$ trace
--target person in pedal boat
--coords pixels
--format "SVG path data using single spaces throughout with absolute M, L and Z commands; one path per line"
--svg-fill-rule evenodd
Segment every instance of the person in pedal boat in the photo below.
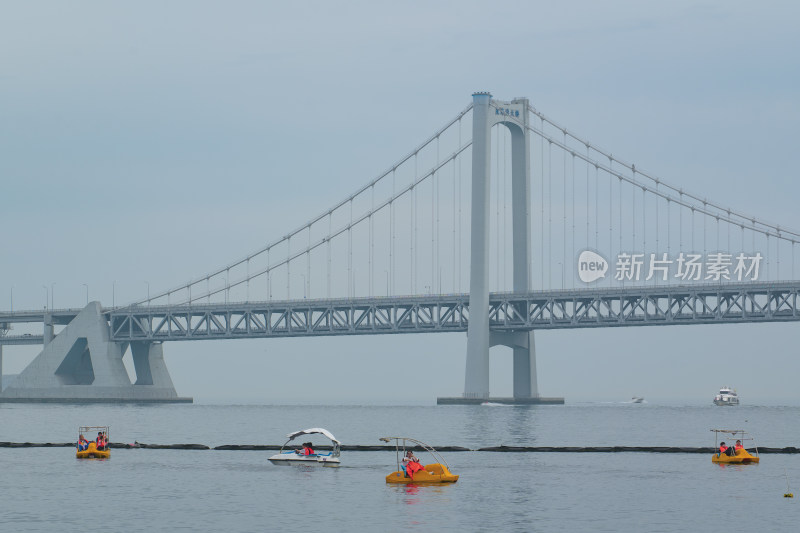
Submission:
M 420 464 L 418 459 L 414 456 L 413 452 L 409 450 L 406 454 L 402 459 L 401 467 L 405 475 L 413 480 L 413 474 L 416 472 L 424 469 L 424 467 Z
M 312 443 L 310 442 L 306 442 L 308 443 L 303 443 L 303 448 L 300 450 L 295 450 L 295 451 L 298 455 L 302 455 L 306 456 L 310 455 L 314 455 L 315 453 L 312 447 Z

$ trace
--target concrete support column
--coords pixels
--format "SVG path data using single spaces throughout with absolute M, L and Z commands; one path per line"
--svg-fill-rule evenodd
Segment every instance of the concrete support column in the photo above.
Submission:
M 134 385 L 150 385 L 159 388 L 170 389 L 174 390 L 174 386 L 164 361 L 163 354 L 163 345 L 159 342 L 131 342 L 131 352 L 137 379 Z
M 489 398 L 489 247 L 490 183 L 490 136 L 489 105 L 491 97 L 490 93 L 474 93 L 473 98 L 472 178 L 471 247 L 471 260 L 469 316 L 464 398 Z
M 54 336 L 54 329 L 52 321 L 52 316 L 49 314 L 45 314 L 43 322 L 43 346 L 46 347 L 53 340 Z
M 536 365 L 534 332 L 530 331 L 525 333 L 528 340 L 526 348 L 513 346 L 513 398 L 535 398 L 539 397 Z
M 136 380 L 135 385 L 152 385 L 153 381 L 150 366 L 150 348 L 153 343 L 147 342 L 132 342 L 130 346 L 132 358 L 136 375 Z
M 528 99 L 520 98 L 511 102 L 521 107 L 522 112 L 517 119 L 522 125 L 511 122 L 504 122 L 512 134 L 512 194 L 513 290 L 517 292 L 527 292 L 532 289 L 531 278 L 531 224 L 530 147 L 528 125 Z M 538 397 L 538 385 L 536 375 L 534 332 L 528 332 L 525 347 L 513 346 L 513 398 L 525 398 Z M 527 309 L 518 309 L 523 316 Z

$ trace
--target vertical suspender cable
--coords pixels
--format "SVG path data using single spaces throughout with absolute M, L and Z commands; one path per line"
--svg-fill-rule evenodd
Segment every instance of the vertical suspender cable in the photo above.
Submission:
M 635 184 L 632 188 L 632 239 L 631 243 L 632 253 L 636 251 L 636 205 L 636 188 Z
M 609 188 L 609 243 L 608 254 L 613 257 L 613 212 L 613 177 L 610 173 L 608 176 Z
M 433 210 L 434 208 L 436 213 L 435 228 L 435 234 L 432 230 L 434 237 L 432 237 L 434 250 L 435 250 L 435 265 L 432 258 L 433 271 L 432 275 L 435 275 L 435 267 L 438 266 L 441 273 L 439 247 L 435 245 L 439 242 L 440 217 L 441 207 L 439 204 L 440 200 L 440 185 L 439 181 L 436 181 L 436 192 Z M 437 166 L 441 163 L 440 158 L 440 147 L 439 138 L 437 135 L 437 157 L 436 162 Z M 439 281 L 438 293 L 442 293 L 441 286 L 441 282 Z M 433 220 L 433 214 L 432 216 L 432 222 Z
M 546 263 L 548 268 L 548 289 L 552 289 L 552 264 L 551 266 L 552 256 L 551 250 L 552 248 L 552 142 L 548 140 L 548 246 L 547 259 Z
M 331 278 L 332 256 L 331 246 L 332 246 L 331 240 L 332 238 L 332 211 L 328 213 L 329 225 L 329 230 L 326 241 L 327 255 L 327 298 L 331 298 Z
M 727 249 L 728 253 L 731 253 L 731 244 L 730 240 L 731 236 L 731 228 L 732 224 L 730 222 L 730 209 L 728 212 L 728 224 L 726 224 L 727 232 Z
M 374 221 L 373 219 L 375 210 L 374 191 L 374 183 L 371 188 L 371 206 L 369 218 L 369 287 L 368 296 L 372 297 L 374 293 L 374 238 Z
M 743 253 L 745 250 L 745 232 L 744 225 L 740 223 L 740 234 L 741 246 L 740 251 Z
M 666 199 L 667 214 L 666 219 L 667 217 L 667 245 L 668 257 L 671 257 L 671 202 L 669 198 Z
M 572 156 L 572 170 L 571 174 L 572 184 L 571 190 L 572 210 L 571 208 L 572 228 L 571 251 L 573 255 L 576 251 L 575 236 L 575 219 L 576 215 L 575 206 L 575 161 L 576 157 L 573 151 Z M 573 274 L 572 279 L 572 288 L 574 288 L 575 281 L 575 277 Z
M 410 294 L 416 294 L 416 274 L 417 262 L 415 254 L 417 232 L 416 221 L 416 188 L 412 186 L 410 193 L 411 219 L 410 247 L 411 265 L 410 272 L 411 278 Z M 416 153 L 414 159 L 414 173 L 412 183 L 416 182 L 418 174 L 418 153 Z
M 457 181 L 456 172 L 457 164 L 455 159 L 451 160 L 453 171 L 453 202 L 452 206 L 453 216 L 452 239 L 453 251 L 453 271 L 452 275 L 453 285 L 453 293 L 458 292 L 456 284 L 457 278 L 456 274 L 457 256 L 457 221 L 456 217 L 457 213 Z
M 495 250 L 496 279 L 495 290 L 500 291 L 499 281 L 500 277 L 500 204 L 500 145 L 500 137 L 499 128 L 495 127 L 495 141 L 495 172 L 494 177 L 495 181 L 496 191 L 492 208 L 494 209 L 496 225 L 496 236 L 494 244 Z M 491 261 L 490 263 L 490 271 L 491 269 Z
M 598 167 L 599 166 L 595 165 L 595 175 L 594 179 L 595 197 L 595 249 L 599 249 L 599 186 Z
M 503 218 L 503 229 L 502 233 L 503 239 L 503 253 L 502 251 L 503 263 L 502 279 L 503 285 L 502 290 L 508 290 L 507 277 L 508 254 L 507 239 L 508 234 L 507 227 L 507 205 L 508 197 L 507 193 L 508 189 L 508 173 L 507 164 L 509 155 L 507 154 L 508 144 L 506 141 L 506 136 L 508 131 L 504 129 L 503 132 Z
M 435 279 L 435 264 L 436 252 L 435 247 L 437 226 L 435 220 L 436 192 L 436 175 L 435 169 L 431 177 L 431 255 L 431 273 L 430 286 L 432 295 L 435 291 L 434 285 Z M 438 154 L 438 140 L 437 142 L 437 159 L 436 164 L 439 165 Z
M 618 251 L 620 254 L 623 250 L 623 189 L 623 185 L 622 178 L 618 176 L 618 182 L 619 204 L 618 208 L 619 212 L 619 222 L 618 226 L 619 238 L 619 246 Z
M 656 253 L 660 253 L 659 242 L 659 197 L 656 193 L 655 198 L 655 237 L 656 241 L 655 250 Z M 656 181 L 655 188 L 658 193 L 658 184 Z
M 458 156 L 458 181 L 458 240 L 457 238 L 458 246 L 457 262 L 458 276 L 458 292 L 460 292 L 462 287 L 461 282 L 462 267 L 461 266 L 463 257 L 462 256 L 462 182 L 462 171 L 461 162 L 462 158 Z M 461 124 L 459 120 L 459 146 L 461 146 Z M 457 267 L 454 264 L 454 269 Z
M 541 254 L 539 260 L 541 271 L 541 285 L 540 289 L 544 289 L 544 266 L 545 262 L 544 247 L 545 238 L 544 235 L 544 161 L 544 137 L 540 135 L 540 150 L 541 172 L 541 194 L 540 198 L 541 204 L 541 220 L 540 225 L 542 238 L 541 239 Z M 544 132 L 544 118 L 540 117 L 541 122 L 540 131 Z
M 270 252 L 271 248 L 267 248 L 267 297 L 270 302 L 272 298 L 271 281 L 271 265 L 269 257 Z
M 348 226 L 348 293 L 349 297 L 354 297 L 354 289 L 353 284 L 354 280 L 352 274 L 352 253 L 353 249 L 352 242 L 352 234 L 353 212 L 353 198 L 351 197 L 349 202 L 350 208 L 350 222 Z
M 414 272 L 415 268 L 414 247 L 414 191 L 413 184 L 409 192 L 410 219 L 409 234 L 409 272 L 410 278 L 409 294 L 415 294 L 414 287 Z
M 703 250 L 704 250 L 703 254 L 704 258 L 705 258 L 707 251 L 707 242 L 706 238 L 707 236 L 706 225 L 708 216 L 704 214 L 702 215 L 703 223 Z M 706 205 L 705 200 L 703 203 L 704 211 L 706 210 Z
M 566 223 L 567 203 L 567 155 L 566 150 L 562 150 L 563 158 L 563 179 L 562 183 L 563 193 L 562 218 L 562 233 L 563 237 L 562 248 L 562 261 L 561 280 L 562 288 L 566 287 L 565 273 L 567 268 L 567 263 L 566 259 L 567 255 L 567 248 L 566 244 L 567 238 L 567 227 Z M 566 146 L 566 131 L 564 131 L 563 142 L 564 146 Z
M 683 242 L 682 223 L 683 213 L 682 194 L 682 190 L 679 194 L 679 202 L 678 206 L 679 216 L 679 253 L 683 253 Z
M 589 175 L 590 171 L 589 164 L 587 161 L 586 168 L 586 190 L 585 201 L 586 211 L 585 215 L 586 235 L 586 248 L 591 248 L 590 235 L 590 194 Z M 587 148 L 587 159 L 588 157 L 588 146 Z
M 642 211 L 643 209 L 642 220 L 643 227 L 642 231 L 643 239 L 643 244 L 642 253 L 647 253 L 646 242 L 646 208 L 645 204 L 646 200 L 645 193 L 645 189 L 646 188 L 642 187 Z
M 290 266 L 291 248 L 290 244 L 291 240 L 291 234 L 287 238 L 287 259 L 286 263 L 287 269 L 287 300 L 291 299 L 290 292 Z M 227 280 L 226 283 L 227 286 Z
M 766 266 L 767 280 L 771 280 L 772 278 L 770 274 L 770 260 L 769 262 L 770 254 L 770 250 L 769 235 L 766 231 L 764 232 L 766 244 L 766 255 L 765 253 L 766 261 Z
M 395 268 L 394 258 L 395 242 L 395 213 L 394 204 L 395 200 L 396 166 L 392 171 L 392 201 L 390 201 L 390 235 L 389 258 L 389 269 L 390 275 L 391 293 L 395 294 L 394 276 Z
M 225 289 L 225 304 L 227 305 L 229 301 L 229 291 L 230 287 L 229 280 L 229 274 L 230 268 L 226 268 Z

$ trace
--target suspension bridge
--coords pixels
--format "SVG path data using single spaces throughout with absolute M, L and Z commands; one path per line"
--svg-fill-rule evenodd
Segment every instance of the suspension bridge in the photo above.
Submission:
M 495 345 L 513 349 L 513 398 L 501 399 L 511 403 L 563 403 L 563 398 L 543 398 L 538 391 L 534 336 L 538 329 L 796 321 L 800 281 L 795 281 L 795 249 L 800 233 L 692 193 L 616 156 L 545 116 L 523 98 L 500 102 L 488 93 L 474 93 L 472 102 L 419 146 L 357 191 L 282 237 L 237 260 L 174 287 L 122 306 L 104 307 L 93 301 L 83 308 L 0 311 L 0 376 L 3 345 L 41 344 L 44 349 L 12 383 L 1 388 L 0 401 L 192 401 L 177 395 L 163 359 L 163 342 L 220 339 L 459 332 L 468 334 L 464 394 L 457 398 L 440 398 L 440 403 L 478 403 L 489 399 L 489 351 Z M 12 335 L 14 323 L 42 323 L 42 335 Z M 121 360 L 129 351 L 136 373 L 133 383 Z

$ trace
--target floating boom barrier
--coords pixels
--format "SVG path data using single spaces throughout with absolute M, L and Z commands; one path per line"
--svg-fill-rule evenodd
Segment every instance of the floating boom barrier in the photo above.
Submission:
M 512 453 L 650 453 L 675 454 L 686 453 L 706 454 L 716 452 L 716 448 L 706 447 L 642 446 L 602 446 L 584 447 L 562 446 L 499 446 L 472 448 L 457 446 L 435 446 L 439 452 L 489 452 Z M 150 444 L 137 442 L 133 444 L 117 443 L 110 443 L 109 447 L 115 449 L 155 449 L 188 450 L 245 451 L 272 451 L 281 449 L 281 445 L 251 445 L 247 444 L 239 445 L 230 444 L 212 447 L 202 444 L 187 443 L 173 444 Z M 29 448 L 76 447 L 75 442 L 58 443 L 0 442 L 0 448 Z M 353 452 L 394 451 L 394 447 L 382 445 L 341 445 L 341 450 Z M 784 447 L 758 447 L 759 454 L 800 454 L 800 448 L 792 446 Z M 314 448 L 326 451 L 332 447 L 321 445 Z M 407 448 L 416 451 L 424 451 L 419 446 Z

